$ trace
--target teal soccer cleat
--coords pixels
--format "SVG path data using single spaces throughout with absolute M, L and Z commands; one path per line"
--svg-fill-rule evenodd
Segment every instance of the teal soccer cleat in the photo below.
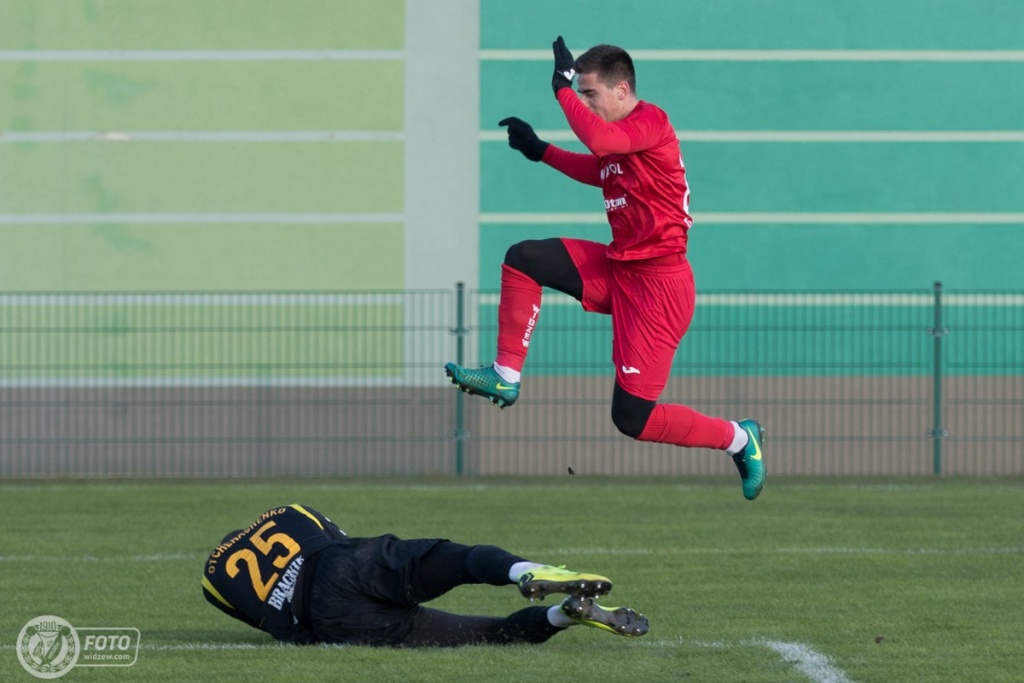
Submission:
M 501 408 L 513 405 L 519 396 L 520 382 L 506 383 L 491 366 L 482 367 L 472 371 L 454 363 L 446 363 L 445 368 L 445 373 L 458 388 L 464 392 L 486 398 L 493 404 Z
M 741 476 L 744 497 L 748 500 L 753 500 L 758 497 L 764 485 L 766 474 L 766 470 L 763 458 L 762 446 L 765 432 L 762 426 L 754 419 L 743 419 L 737 424 L 748 433 L 748 443 L 742 451 L 732 456 Z

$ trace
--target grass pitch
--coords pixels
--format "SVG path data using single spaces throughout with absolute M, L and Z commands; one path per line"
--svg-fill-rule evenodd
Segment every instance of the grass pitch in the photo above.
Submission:
M 63 678 L 68 681 L 537 681 L 541 680 L 814 682 L 923 681 L 1019 681 L 1024 658 L 1021 565 L 1024 554 L 1024 483 L 1020 480 L 920 480 L 770 479 L 762 497 L 752 504 L 742 499 L 737 481 L 597 479 L 578 476 L 571 479 L 198 482 L 9 482 L 0 484 L 0 572 L 4 607 L 0 619 L 0 681 L 33 681 L 16 658 L 15 642 L 22 626 L 39 615 L 56 614 L 78 627 L 137 627 L 142 634 L 138 661 L 130 667 L 76 667 Z M 294 501 L 318 508 L 352 535 L 444 536 L 462 543 L 494 543 L 535 560 L 609 575 L 616 587 L 603 603 L 633 606 L 651 618 L 651 633 L 634 641 L 583 627 L 572 628 L 544 645 L 407 651 L 386 649 L 284 646 L 207 606 L 198 587 L 204 558 L 225 532 L 245 524 L 266 508 Z M 465 586 L 431 604 L 438 608 L 477 614 L 506 614 L 525 604 L 514 587 Z

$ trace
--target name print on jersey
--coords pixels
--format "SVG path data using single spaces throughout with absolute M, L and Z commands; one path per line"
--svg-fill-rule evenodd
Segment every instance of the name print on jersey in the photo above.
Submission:
M 627 205 L 627 201 L 625 196 L 617 198 L 604 200 L 606 212 L 609 212 L 625 208 Z
M 301 568 L 304 560 L 303 556 L 299 555 L 292 562 L 285 571 L 281 578 L 273 589 L 267 603 L 280 611 L 283 607 L 283 602 L 290 602 L 292 600 L 299 571 Z
M 621 175 L 623 174 L 620 163 L 615 163 L 607 164 L 600 172 L 600 179 L 603 181 L 611 175 Z

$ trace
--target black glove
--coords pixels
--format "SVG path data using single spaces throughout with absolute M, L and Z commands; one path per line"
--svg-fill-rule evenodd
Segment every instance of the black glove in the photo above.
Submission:
M 562 36 L 558 36 L 557 40 L 553 43 L 554 63 L 554 72 L 552 80 L 553 91 L 557 94 L 560 89 L 568 87 L 572 88 L 572 80 L 575 74 L 575 61 L 571 53 L 566 47 Z
M 530 125 L 516 117 L 509 117 L 500 121 L 498 125 L 508 127 L 508 138 L 510 147 L 519 151 L 528 159 L 535 162 L 540 162 L 550 143 L 540 140 Z

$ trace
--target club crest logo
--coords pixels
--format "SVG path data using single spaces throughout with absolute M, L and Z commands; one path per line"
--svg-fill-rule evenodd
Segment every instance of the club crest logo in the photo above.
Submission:
M 59 617 L 45 614 L 30 621 L 20 631 L 17 643 L 17 655 L 22 666 L 31 674 L 42 679 L 53 679 L 62 676 L 77 663 L 80 653 L 80 641 L 77 633 L 70 623 Z

